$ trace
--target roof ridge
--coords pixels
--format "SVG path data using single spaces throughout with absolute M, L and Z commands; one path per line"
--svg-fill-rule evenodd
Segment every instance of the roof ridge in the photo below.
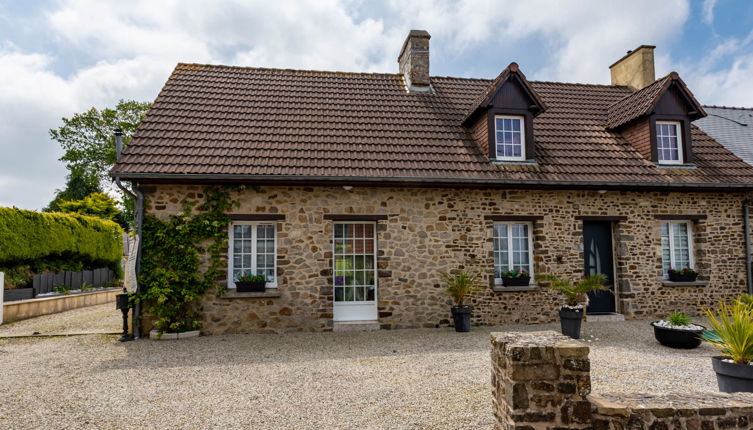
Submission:
M 174 69 L 196 67 L 206 67 L 222 69 L 233 69 L 252 70 L 270 72 L 278 72 L 299 73 L 316 74 L 339 75 L 366 76 L 387 76 L 398 77 L 402 75 L 399 73 L 370 72 L 353 72 L 326 70 L 302 69 L 280 68 L 229 65 L 215 64 L 189 63 L 179 62 Z
M 738 110 L 753 111 L 753 107 L 744 107 L 734 106 L 714 105 L 703 105 L 704 108 L 710 108 L 725 109 Z
M 201 63 L 179 62 L 174 69 L 196 67 L 206 67 L 222 69 L 233 69 L 252 70 L 269 72 L 308 73 L 313 74 L 334 75 L 369 76 L 383 76 L 398 77 L 403 76 L 399 73 L 373 72 L 350 72 L 334 70 L 301 69 L 287 68 L 262 67 L 233 65 Z M 530 80 L 528 83 L 554 84 L 590 87 L 627 88 L 627 86 L 619 85 L 589 83 L 542 80 Z M 497 78 L 468 77 L 440 75 L 435 75 L 430 78 L 481 81 L 491 82 Z

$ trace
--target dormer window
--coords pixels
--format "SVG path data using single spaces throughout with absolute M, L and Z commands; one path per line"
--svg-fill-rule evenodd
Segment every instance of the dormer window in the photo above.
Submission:
M 674 121 L 656 121 L 656 141 L 658 164 L 683 164 L 682 137 L 682 127 L 680 122 Z
M 524 116 L 495 115 L 496 156 L 496 160 L 507 161 L 516 161 L 525 160 L 525 137 Z

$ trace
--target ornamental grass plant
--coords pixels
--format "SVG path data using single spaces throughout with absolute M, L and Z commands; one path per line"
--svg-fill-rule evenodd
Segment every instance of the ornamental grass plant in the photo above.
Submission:
M 479 290 L 481 288 L 478 279 L 478 274 L 470 272 L 466 270 L 460 270 L 455 273 L 440 272 L 440 277 L 445 285 L 445 289 L 448 295 L 452 298 L 455 305 L 460 307 L 464 306 L 464 301 L 467 295 Z
M 597 274 L 586 276 L 575 284 L 571 279 L 561 278 L 551 274 L 544 274 L 536 276 L 536 280 L 540 282 L 549 282 L 548 288 L 561 293 L 566 296 L 566 305 L 572 307 L 577 306 L 581 300 L 585 297 L 587 293 L 606 289 L 605 284 L 607 280 L 606 276 L 602 274 Z
M 731 303 L 722 303 L 716 311 L 704 310 L 713 334 L 708 332 L 703 334 L 703 339 L 708 342 L 726 357 L 738 364 L 750 364 L 753 360 L 753 308 L 741 298 Z

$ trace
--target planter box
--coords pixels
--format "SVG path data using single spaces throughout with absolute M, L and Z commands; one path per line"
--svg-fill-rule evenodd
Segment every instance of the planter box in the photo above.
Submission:
M 574 310 L 576 309 L 561 308 L 559 311 L 561 326 L 561 333 L 574 339 L 580 339 L 581 326 L 583 317 L 584 309 Z
M 235 283 L 237 292 L 264 292 L 266 283 L 264 282 L 246 282 L 236 281 Z
M 528 286 L 530 283 L 530 276 L 526 276 L 524 277 L 503 277 L 502 280 L 504 286 Z
M 695 282 L 697 278 L 698 274 L 677 274 L 669 273 L 669 280 L 672 282 Z

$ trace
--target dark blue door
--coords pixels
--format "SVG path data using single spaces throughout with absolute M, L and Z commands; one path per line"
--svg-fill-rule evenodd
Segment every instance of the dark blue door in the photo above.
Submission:
M 613 249 L 612 242 L 612 224 L 608 221 L 584 221 L 583 229 L 584 243 L 584 272 L 586 276 L 599 273 L 604 274 L 607 278 L 607 286 L 610 291 L 598 291 L 589 293 L 589 304 L 587 308 L 587 314 L 615 313 L 614 282 Z

